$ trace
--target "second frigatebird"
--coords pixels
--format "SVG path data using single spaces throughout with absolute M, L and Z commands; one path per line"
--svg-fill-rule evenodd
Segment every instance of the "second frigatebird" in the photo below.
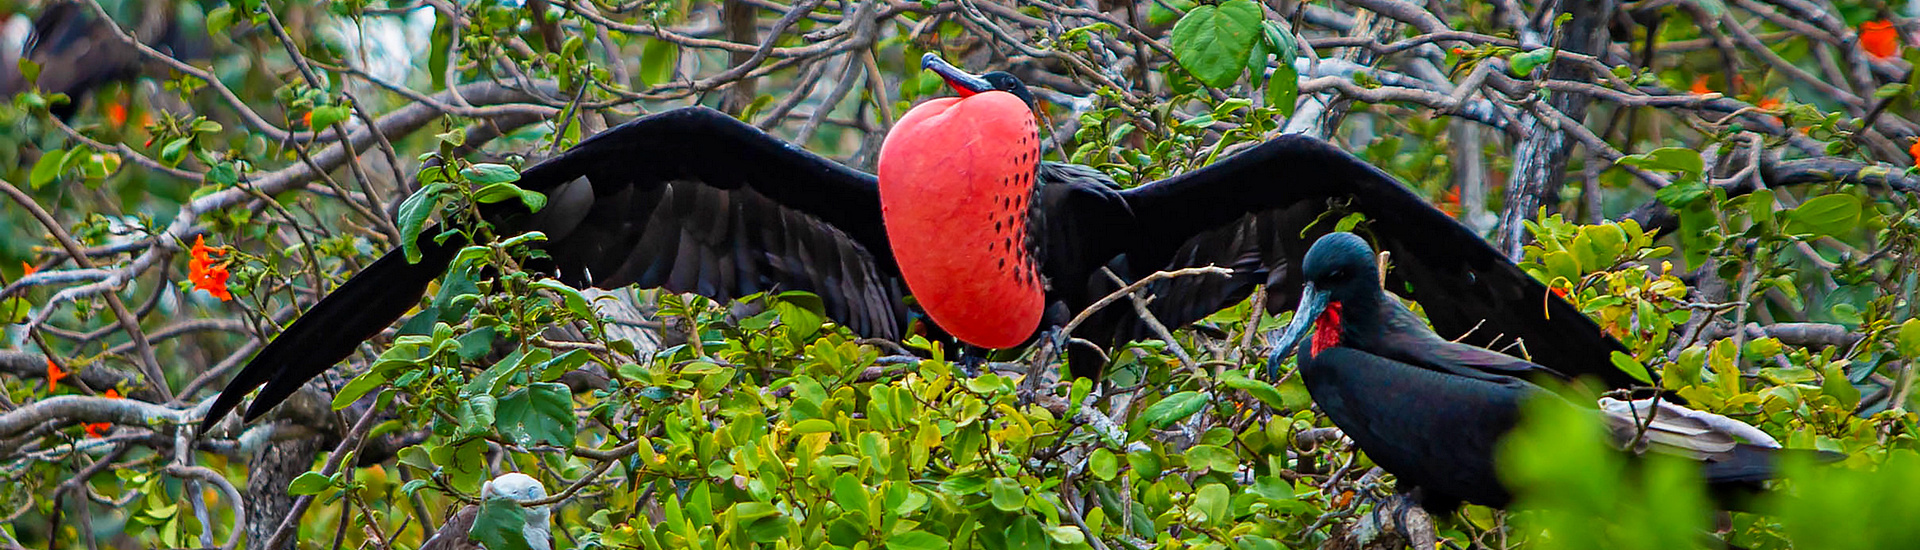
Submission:
M 1544 399 L 1573 404 L 1529 380 L 1567 379 L 1565 373 L 1480 347 L 1448 341 L 1429 329 L 1418 317 L 1378 286 L 1379 269 L 1372 247 L 1353 233 L 1333 233 L 1319 239 L 1305 255 L 1301 303 L 1269 360 L 1270 370 L 1310 331 L 1312 339 L 1298 350 L 1298 370 L 1315 404 L 1380 467 L 1395 475 L 1402 493 L 1414 493 L 1428 511 L 1449 511 L 1463 501 L 1499 508 L 1509 504 L 1513 495 L 1496 474 L 1496 444 L 1519 423 L 1525 400 Z M 1736 420 L 1651 399 L 1628 402 L 1603 397 L 1599 409 L 1615 441 L 1700 460 L 1704 479 L 1719 494 L 1741 494 L 1773 476 L 1775 461 L 1785 453 L 1807 453 L 1814 461 L 1832 461 L 1839 456 L 1819 451 L 1784 449 L 1768 434 Z M 1430 316 L 1443 305 L 1424 303 Z
M 1307 242 L 1331 229 L 1326 213 L 1337 208 L 1365 214 L 1371 231 L 1403 267 L 1394 288 L 1430 306 L 1440 331 L 1483 343 L 1520 341 L 1535 358 L 1619 388 L 1634 382 L 1608 359 L 1621 346 L 1466 228 L 1378 169 L 1323 141 L 1300 135 L 1280 136 L 1200 170 L 1126 190 L 1092 168 L 1042 161 L 1032 96 L 1018 79 L 1006 73 L 967 74 L 928 53 L 922 65 L 943 76 L 959 96 L 925 101 L 898 120 L 882 147 L 877 178 L 804 151 L 715 111 L 694 107 L 647 116 L 610 129 L 524 171 L 518 185 L 548 195 L 543 210 L 498 210 L 489 216 L 504 233 L 543 231 L 550 260 L 531 264 L 570 285 L 609 288 L 638 285 L 726 300 L 768 290 L 804 290 L 820 295 L 830 318 L 867 337 L 898 338 L 906 327 L 908 292 L 938 327 L 964 342 L 994 349 L 1021 345 L 1118 288 L 1100 272 L 1104 266 L 1130 281 L 1159 270 L 1218 264 L 1234 275 L 1161 280 L 1148 287 L 1151 313 L 1169 327 L 1185 326 L 1247 297 L 1258 284 L 1271 285 L 1268 311 L 1291 309 Z M 249 420 L 264 413 L 413 307 L 430 281 L 442 273 L 464 242 L 434 243 L 427 230 L 419 242 L 422 260 L 411 264 L 398 249 L 373 262 L 285 329 L 229 382 L 203 422 L 203 432 L 237 405 L 246 392 L 266 386 L 246 411 Z M 1111 308 L 1081 325 L 1072 336 L 1104 346 L 1149 334 L 1134 312 Z M 1105 362 L 1098 354 L 1072 353 L 1068 365 L 1075 376 L 1098 377 Z

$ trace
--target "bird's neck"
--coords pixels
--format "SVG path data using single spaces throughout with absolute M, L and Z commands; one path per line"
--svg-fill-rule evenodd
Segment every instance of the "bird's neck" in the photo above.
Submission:
M 1321 316 L 1315 322 L 1314 338 L 1311 345 L 1315 354 L 1327 347 L 1340 346 L 1366 351 L 1373 350 L 1382 344 L 1380 337 L 1387 331 L 1387 325 L 1399 317 L 1395 310 L 1411 315 L 1398 301 L 1382 291 L 1354 296 L 1333 298 Z
M 530 507 L 525 510 L 526 518 L 526 523 L 523 529 L 523 533 L 529 544 L 530 548 L 537 550 L 547 550 L 552 548 L 550 518 L 549 510 L 543 506 L 538 507 Z

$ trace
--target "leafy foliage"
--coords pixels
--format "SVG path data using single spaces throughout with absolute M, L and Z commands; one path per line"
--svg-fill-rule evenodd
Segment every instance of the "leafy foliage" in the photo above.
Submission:
M 827 317 L 817 296 L 779 291 L 726 304 L 650 290 L 592 293 L 531 274 L 544 234 L 504 235 L 476 222 L 481 204 L 544 201 L 515 185 L 520 167 L 642 112 L 692 103 L 717 106 L 816 152 L 867 167 L 894 115 L 945 90 L 938 77 L 914 72 L 924 51 L 1020 74 L 1041 93 L 1052 158 L 1094 166 L 1128 187 L 1194 170 L 1285 130 L 1333 138 L 1491 237 L 1523 225 L 1522 266 L 1628 346 L 1615 363 L 1700 408 L 1752 423 L 1791 446 L 1847 453 L 1840 465 L 1788 464 L 1780 496 L 1719 524 L 1682 463 L 1624 459 L 1577 410 L 1534 413 L 1503 462 L 1529 511 L 1507 514 L 1475 506 L 1439 521 L 1440 534 L 1460 547 L 1914 547 L 1916 481 L 1914 366 L 1920 359 L 1920 236 L 1911 148 L 1920 51 L 1886 31 L 1912 28 L 1911 6 L 1898 3 L 1630 3 L 1599 19 L 1612 54 L 1568 51 L 1575 13 L 1516 19 L 1496 2 L 1435 3 L 1385 15 L 1338 3 L 1154 2 L 705 2 L 86 2 L 141 40 L 204 36 L 211 44 L 168 43 L 138 79 L 84 90 L 22 89 L 0 113 L 0 174 L 25 186 L 0 209 L 0 319 L 6 320 L 0 443 L 0 547 L 203 547 L 235 539 L 260 548 L 297 495 L 312 503 L 288 528 L 303 547 L 415 548 L 454 506 L 481 506 L 472 535 L 496 548 L 525 546 L 523 508 L 476 494 L 497 473 L 523 471 L 548 483 L 558 548 L 1309 548 L 1359 541 L 1393 484 L 1318 414 L 1292 366 L 1262 364 L 1264 335 L 1284 322 L 1241 302 L 1184 331 L 1118 348 L 1109 380 L 1065 382 L 1032 355 L 1002 356 L 971 378 L 928 341 L 863 341 Z M 419 239 L 462 243 L 453 267 L 395 333 L 381 336 L 273 420 L 186 440 L 193 409 L 277 327 L 377 254 L 398 246 L 417 259 Z M 1542 193 L 1545 213 L 1508 199 L 1533 182 L 1522 152 L 1548 133 L 1578 146 Z M 221 249 L 232 302 L 189 291 L 178 255 L 199 237 Z M 21 60 L 23 80 L 85 66 Z M 84 403 L 82 410 L 15 424 L 51 403 Z M 252 525 L 232 500 L 271 513 L 272 525 Z M 1578 95 L 1596 106 L 1574 111 L 1561 99 Z M 139 26 L 165 20 L 177 34 Z

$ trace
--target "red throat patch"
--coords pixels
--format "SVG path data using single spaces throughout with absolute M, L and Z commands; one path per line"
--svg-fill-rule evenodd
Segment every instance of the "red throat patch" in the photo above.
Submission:
M 1318 355 L 1326 349 L 1340 344 L 1341 336 L 1340 330 L 1342 310 L 1342 304 L 1337 301 L 1332 301 L 1326 307 L 1322 314 L 1315 320 L 1314 331 L 1310 346 L 1311 355 Z

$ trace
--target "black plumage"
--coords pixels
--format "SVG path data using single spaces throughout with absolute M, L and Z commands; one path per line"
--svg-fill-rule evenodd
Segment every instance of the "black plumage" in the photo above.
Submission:
M 1378 465 L 1396 476 L 1401 492 L 1419 489 L 1422 504 L 1430 510 L 1447 511 L 1462 501 L 1496 507 L 1508 506 L 1513 497 L 1496 473 L 1496 446 L 1520 422 L 1524 403 L 1541 399 L 1574 407 L 1573 403 L 1533 382 L 1567 377 L 1553 369 L 1492 351 L 1443 339 L 1378 285 L 1379 272 L 1373 251 L 1360 236 L 1336 232 L 1320 239 L 1305 256 L 1300 308 L 1269 364 L 1279 364 L 1282 355 L 1311 330 L 1313 342 L 1298 349 L 1298 370 L 1316 405 Z M 1830 453 L 1782 449 L 1765 433 L 1733 420 L 1667 403 L 1625 402 L 1603 398 L 1601 410 L 1613 436 L 1622 447 L 1642 436 L 1636 450 L 1656 450 L 1701 461 L 1705 483 L 1714 489 L 1743 488 L 1772 477 L 1774 460 L 1784 453 L 1806 452 L 1818 461 L 1838 458 Z M 1428 302 L 1429 316 L 1450 304 Z M 1634 422 L 1653 419 L 1643 435 Z
M 1299 259 L 1313 237 L 1331 230 L 1331 219 L 1313 223 L 1336 204 L 1371 217 L 1370 229 L 1405 268 L 1398 289 L 1430 306 L 1440 331 L 1481 341 L 1522 339 L 1538 359 L 1617 387 L 1633 382 L 1608 361 L 1620 345 L 1465 228 L 1377 169 L 1325 142 L 1302 136 L 1282 136 L 1195 172 L 1123 191 L 1093 168 L 1041 163 L 1024 240 L 1047 284 L 1044 332 L 1118 287 L 1099 272 L 1104 266 L 1129 279 L 1167 269 L 1214 264 L 1235 268 L 1233 277 L 1183 278 L 1152 285 L 1152 312 L 1168 326 L 1184 326 L 1246 297 L 1258 283 L 1273 285 L 1269 311 L 1289 309 L 1299 286 Z M 495 213 L 506 231 L 541 230 L 548 234 L 546 270 L 570 285 L 609 288 L 631 285 L 699 293 L 722 301 L 771 288 L 819 293 L 830 317 L 864 336 L 898 338 L 907 325 L 906 290 L 888 247 L 875 178 L 806 152 L 714 110 L 686 108 L 645 117 L 611 129 L 525 171 L 519 185 L 550 195 L 549 204 L 537 214 Z M 255 357 L 224 390 L 203 424 L 210 427 L 253 388 L 269 384 L 246 414 L 253 419 L 339 360 L 417 301 L 426 282 L 446 269 L 451 245 L 429 245 L 426 261 L 411 265 L 390 252 L 318 304 Z M 1141 320 L 1130 309 L 1110 308 L 1080 327 L 1074 335 L 1105 346 L 1145 335 Z M 1098 376 L 1105 363 L 1096 353 L 1069 357 L 1075 376 Z

